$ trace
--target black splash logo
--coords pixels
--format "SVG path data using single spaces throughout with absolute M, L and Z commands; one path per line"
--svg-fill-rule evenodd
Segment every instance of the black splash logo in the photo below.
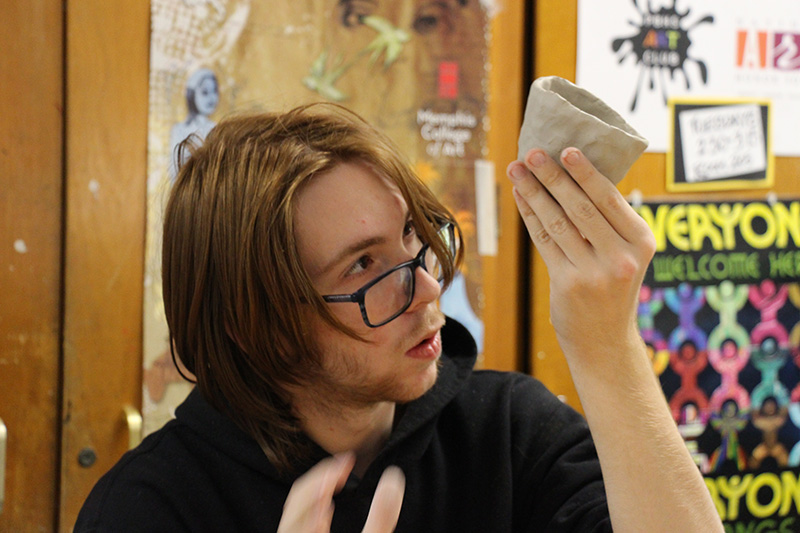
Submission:
M 619 64 L 633 54 L 640 69 L 635 93 L 629 110 L 634 111 L 645 78 L 649 73 L 649 90 L 655 90 L 658 75 L 660 86 L 665 105 L 667 100 L 666 81 L 664 75 L 665 71 L 669 72 L 670 80 L 674 80 L 676 71 L 680 71 L 684 78 L 686 89 L 690 89 L 690 80 L 686 69 L 687 61 L 697 64 L 703 84 L 708 84 L 708 69 L 705 62 L 688 56 L 691 43 L 689 33 L 697 26 L 704 23 L 713 23 L 714 19 L 712 15 L 707 15 L 687 27 L 686 19 L 692 9 L 688 8 L 681 14 L 676 7 L 677 0 L 672 0 L 672 7 L 662 7 L 656 11 L 653 10 L 651 0 L 647 0 L 647 11 L 643 10 L 639 5 L 639 0 L 632 0 L 641 16 L 641 22 L 628 21 L 639 30 L 635 35 L 613 39 L 612 48 L 619 56 Z

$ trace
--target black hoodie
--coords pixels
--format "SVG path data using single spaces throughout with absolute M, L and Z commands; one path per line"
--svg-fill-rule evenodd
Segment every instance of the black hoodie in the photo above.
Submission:
M 531 377 L 515 373 L 472 370 L 477 350 L 471 336 L 460 324 L 449 319 L 442 332 L 445 353 L 436 385 L 421 398 L 406 405 L 385 447 L 360 480 L 352 476 L 335 500 L 333 532 L 361 532 L 380 476 L 387 466 L 398 465 L 406 475 L 406 491 L 397 527 L 397 532 L 611 531 L 599 462 L 585 421 Z M 227 418 L 211 407 L 195 389 L 176 411 L 176 417 L 126 455 L 97 483 L 80 512 L 75 532 L 173 531 L 277 531 L 285 499 L 294 479 L 327 455 L 319 446 L 310 461 L 300 466 L 297 476 L 279 476 L 255 441 Z

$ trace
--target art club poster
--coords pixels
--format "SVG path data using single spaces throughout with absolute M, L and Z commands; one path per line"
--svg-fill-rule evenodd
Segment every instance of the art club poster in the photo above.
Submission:
M 800 10 L 796 0 L 729 0 L 724 2 L 706 0 L 578 0 L 577 83 L 604 100 L 650 141 L 649 151 L 665 152 L 668 144 L 667 99 L 672 96 L 725 97 L 746 97 L 768 99 L 772 102 L 774 114 L 774 153 L 779 156 L 799 156 L 800 147 L 795 131 L 800 118 Z
M 658 249 L 641 288 L 638 321 L 672 414 L 705 480 L 728 531 L 800 531 L 800 199 L 767 199 L 746 201 L 679 203 L 646 203 L 634 207 L 653 229 Z
M 419 175 L 457 216 L 465 233 L 467 254 L 465 268 L 442 303 L 482 341 L 480 265 L 476 242 L 475 203 L 475 167 L 486 152 L 486 88 L 488 24 L 494 6 L 491 0 L 457 0 L 429 3 L 409 1 L 309 0 L 276 3 L 269 0 L 152 0 L 151 5 L 151 53 L 148 156 L 148 224 L 145 267 L 143 416 L 145 434 L 161 426 L 192 387 L 179 376 L 171 361 L 161 293 L 160 258 L 162 211 L 175 174 L 174 146 L 191 133 L 203 138 L 221 117 L 236 110 L 282 110 L 313 101 L 335 101 L 347 106 L 387 133 L 406 155 Z

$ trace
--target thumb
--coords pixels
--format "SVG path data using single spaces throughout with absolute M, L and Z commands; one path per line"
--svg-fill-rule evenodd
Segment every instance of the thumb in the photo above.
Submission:
M 365 526 L 362 533 L 391 533 L 396 527 L 404 496 L 405 486 L 405 476 L 400 468 L 394 466 L 386 469 L 382 475 L 376 489 Z

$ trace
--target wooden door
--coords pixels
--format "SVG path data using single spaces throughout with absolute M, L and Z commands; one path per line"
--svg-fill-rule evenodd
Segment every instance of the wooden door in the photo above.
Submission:
M 17 0 L 0 4 L 3 30 L 0 34 L 0 88 L 0 209 L 3 225 L 0 253 L 0 414 L 9 434 L 4 476 L 5 502 L 0 518 L 0 531 L 71 531 L 77 512 L 93 484 L 127 449 L 129 438 L 122 408 L 141 405 L 141 305 L 144 234 L 149 2 L 125 2 L 37 0 Z
M 145 220 L 149 21 L 149 1 L 67 0 L 66 5 L 66 139 L 63 392 L 59 522 L 61 531 L 71 531 L 78 511 L 92 486 L 127 450 L 129 437 L 124 408 L 129 406 L 140 410 L 142 369 L 142 306 Z
M 9 431 L 5 506 L 0 516 L 0 531 L 71 530 L 80 507 L 93 484 L 127 449 L 129 437 L 122 408 L 141 405 L 141 323 L 145 223 L 149 16 L 149 1 L 13 0 L 0 3 L 0 16 L 4 22 L 0 38 L 0 94 L 0 209 L 3 225 L 0 253 L 0 415 Z M 499 193 L 499 256 L 484 259 L 487 327 L 485 367 L 519 369 L 521 334 L 518 267 L 521 227 L 503 169 L 515 157 L 523 94 L 525 1 L 507 0 L 492 21 L 489 157 L 496 164 Z
M 534 35 L 534 76 L 558 75 L 574 82 L 576 74 L 577 28 L 577 0 L 537 0 L 536 5 Z M 532 265 L 533 288 L 531 302 L 534 326 L 531 331 L 531 350 L 530 357 L 533 374 L 544 382 L 551 390 L 560 395 L 572 406 L 580 409 L 580 404 L 564 358 L 549 322 L 549 280 L 544 263 L 534 250 Z M 634 165 L 619 187 L 625 195 L 636 189 L 641 192 L 645 200 L 653 197 L 675 201 L 687 198 L 687 194 L 667 193 L 665 188 L 666 156 L 662 153 L 645 153 Z M 800 196 L 800 158 L 777 157 L 775 163 L 775 182 L 772 191 L 779 195 Z M 721 193 L 703 193 L 703 199 L 708 201 L 738 199 L 746 199 L 765 192 L 734 191 Z
M 63 115 L 62 47 L 63 9 L 59 0 L 32 0 L 24 2 L 0 2 L 0 89 L 0 215 L 2 222 L 0 245 L 0 415 L 7 429 L 4 486 L 4 504 L 0 513 L 0 531 L 52 531 L 55 526 L 57 493 L 55 479 L 58 466 L 59 418 L 58 414 L 60 359 L 62 173 Z

